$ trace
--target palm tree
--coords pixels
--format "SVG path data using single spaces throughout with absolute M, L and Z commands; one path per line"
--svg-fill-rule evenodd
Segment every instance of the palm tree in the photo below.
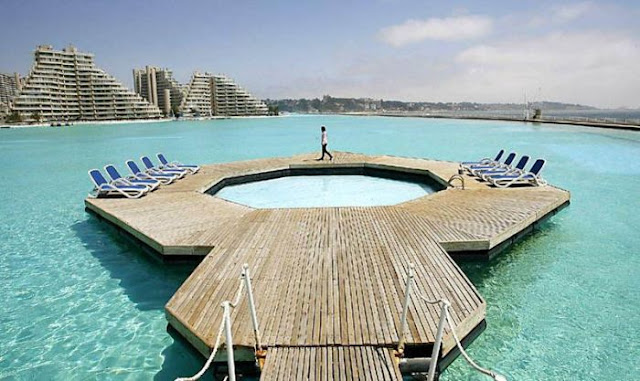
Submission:
M 272 116 L 276 116 L 279 115 L 279 109 L 278 105 L 269 105 L 268 108 L 268 115 Z
M 41 115 L 38 111 L 34 111 L 31 115 L 31 119 L 37 123 L 39 123 L 41 120 Z
M 7 122 L 12 123 L 18 123 L 22 122 L 22 118 L 21 114 L 17 111 L 14 110 L 11 115 L 7 118 Z

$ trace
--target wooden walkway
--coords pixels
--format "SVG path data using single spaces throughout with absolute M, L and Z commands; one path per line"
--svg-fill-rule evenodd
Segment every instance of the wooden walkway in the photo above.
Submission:
M 347 346 L 325 347 L 295 347 L 273 348 L 270 352 L 261 376 L 263 380 L 283 381 L 296 380 L 311 380 L 318 381 L 341 380 L 402 381 L 402 379 L 391 350 L 387 349 L 368 346 L 361 347 Z
M 309 155 L 202 166 L 202 171 L 137 200 L 119 199 L 86 199 L 86 207 L 120 227 L 164 255 L 206 255 L 201 263 L 166 305 L 168 322 L 205 356 L 209 355 L 222 316 L 221 301 L 233 299 L 238 286 L 242 264 L 249 263 L 263 340 L 268 350 L 262 379 L 350 379 L 361 374 L 374 379 L 399 379 L 398 370 L 389 352 L 399 341 L 399 323 L 408 264 L 415 264 L 416 290 L 432 299 L 445 298 L 452 302 L 451 314 L 459 337 L 465 337 L 483 323 L 486 306 L 481 296 L 447 253 L 486 253 L 505 244 L 569 201 L 569 192 L 550 186 L 509 189 L 495 189 L 470 177 L 466 178 L 466 190 L 449 189 L 394 206 L 280 209 L 254 209 L 202 193 L 225 178 L 276 170 L 313 166 L 366 166 L 427 174 L 442 183 L 458 171 L 458 163 L 384 156 L 375 157 L 339 152 L 333 162 L 317 162 Z M 439 317 L 439 308 L 424 303 L 413 296 L 408 317 L 407 346 L 425 356 L 429 355 Z M 253 359 L 254 340 L 246 299 L 233 311 L 233 336 L 237 359 Z M 443 344 L 443 356 L 448 354 L 455 344 L 447 328 Z
M 166 311 L 173 326 L 190 339 L 196 347 L 212 347 L 222 315 L 221 301 L 234 299 L 242 264 L 250 264 L 258 316 L 262 319 L 263 341 L 269 346 L 369 345 L 391 347 L 399 341 L 398 332 L 408 264 L 415 263 L 417 290 L 432 298 L 446 298 L 452 302 L 452 315 L 457 325 L 468 327 L 464 336 L 483 320 L 485 305 L 473 286 L 441 247 L 430 236 L 429 226 L 397 207 L 373 208 L 333 208 L 257 210 L 245 216 L 235 232 L 213 249 L 167 304 Z M 409 312 L 407 344 L 427 344 L 433 342 L 440 309 L 416 301 Z M 252 348 L 254 344 L 247 303 L 243 303 L 234 313 L 234 345 Z M 445 352 L 451 347 L 447 341 Z

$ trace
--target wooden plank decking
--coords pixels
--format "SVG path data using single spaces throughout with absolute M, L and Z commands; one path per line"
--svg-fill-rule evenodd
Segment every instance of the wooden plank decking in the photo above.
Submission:
M 376 157 L 341 152 L 337 152 L 333 162 L 316 162 L 313 155 L 300 155 L 289 158 L 272 158 L 202 166 L 202 170 L 197 175 L 188 177 L 138 200 L 108 199 L 88 199 L 84 202 L 88 208 L 131 234 L 164 255 L 206 255 L 224 235 L 228 233 L 237 219 L 253 209 L 201 194 L 223 178 L 295 167 L 361 165 L 376 167 L 427 171 L 443 182 L 458 171 L 458 163 L 422 159 L 381 156 Z M 465 176 L 467 192 L 461 193 L 452 189 L 412 201 L 401 206 L 431 222 L 436 239 L 451 253 L 462 252 L 474 252 L 484 253 L 525 229 L 548 213 L 559 208 L 569 200 L 569 193 L 551 186 L 540 188 L 494 189 L 472 177 Z M 175 218 L 177 215 L 188 215 L 190 218 Z M 484 190 L 484 192 L 470 192 L 473 190 Z
M 381 207 L 377 208 L 330 208 L 257 210 L 244 216 L 235 234 L 215 247 L 171 299 L 166 308 L 170 321 L 179 331 L 192 333 L 191 342 L 206 353 L 215 340 L 216 328 L 222 317 L 221 301 L 234 299 L 242 264 L 250 264 L 258 315 L 262 321 L 264 342 L 269 346 L 367 345 L 391 347 L 398 342 L 399 323 L 408 264 L 415 263 L 417 290 L 432 298 L 446 298 L 452 302 L 452 315 L 457 325 L 466 327 L 465 335 L 484 319 L 484 302 L 464 275 L 446 253 L 430 236 L 429 227 L 413 216 L 397 208 Z M 406 338 L 408 345 L 433 343 L 439 309 L 419 302 L 416 298 L 410 311 Z M 234 312 L 234 345 L 253 348 L 254 342 L 246 302 Z M 444 352 L 451 348 L 448 340 Z
M 205 356 L 210 352 L 222 314 L 220 302 L 233 299 L 237 289 L 242 264 L 249 263 L 264 345 L 269 348 L 262 379 L 352 379 L 353 375 L 364 374 L 374 380 L 400 379 L 400 375 L 389 351 L 398 344 L 399 323 L 408 264 L 415 264 L 416 290 L 431 298 L 445 298 L 452 302 L 451 312 L 459 337 L 465 337 L 483 322 L 486 308 L 484 300 L 446 252 L 487 253 L 526 231 L 542 218 L 569 202 L 569 193 L 551 186 L 510 189 L 495 189 L 471 177 L 466 177 L 466 190 L 449 189 L 394 206 L 355 208 L 254 209 L 202 193 L 225 178 L 291 168 L 363 166 L 427 174 L 442 183 L 458 171 L 458 163 L 421 159 L 363 155 L 337 152 L 333 162 L 316 162 L 311 155 L 256 160 L 203 166 L 200 172 L 137 200 L 109 199 L 86 199 L 86 207 L 139 239 L 163 255 L 206 255 L 201 263 L 166 305 L 167 320 Z M 426 356 L 433 342 L 439 315 L 438 308 L 424 303 L 413 296 L 408 317 L 407 345 Z M 234 344 L 240 358 L 251 358 L 254 341 L 247 305 L 245 300 L 232 312 Z M 443 356 L 453 349 L 453 338 L 447 328 L 443 345 Z
M 364 379 L 374 381 L 401 381 L 402 377 L 397 367 L 391 350 L 387 349 L 368 346 L 346 346 L 324 347 L 288 347 L 272 349 L 261 375 L 262 380 L 284 381 L 295 380 L 313 380 L 318 381 L 341 380 L 357 380 Z

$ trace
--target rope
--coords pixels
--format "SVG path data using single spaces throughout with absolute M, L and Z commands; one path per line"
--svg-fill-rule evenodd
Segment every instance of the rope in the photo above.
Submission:
M 416 293 L 425 303 L 430 304 L 437 304 L 444 303 L 450 305 L 450 304 L 447 300 L 443 299 L 441 299 L 431 300 L 426 297 L 416 289 L 415 291 Z
M 426 297 L 420 292 L 414 288 L 417 295 L 419 297 L 427 304 L 442 304 L 445 306 L 444 310 L 447 323 L 449 326 L 457 346 L 464 359 L 465 359 L 470 366 L 479 372 L 491 377 L 495 380 L 500 381 L 506 381 L 505 377 L 490 370 L 481 367 L 474 362 L 467 353 L 463 347 L 455 331 L 453 321 L 450 315 L 449 309 L 451 304 L 448 300 L 442 299 L 432 300 Z
M 505 377 L 490 370 L 481 367 L 474 362 L 468 355 L 464 349 L 453 327 L 447 304 L 447 307 L 444 309 L 445 313 L 446 319 L 451 329 L 452 334 L 456 342 L 456 344 L 461 353 L 470 366 L 479 372 L 491 377 L 495 380 L 500 381 L 506 381 Z
M 209 368 L 217 352 L 221 340 L 222 334 L 224 330 L 224 318 L 221 322 L 220 326 L 214 347 L 211 354 L 202 368 L 198 373 L 191 377 L 176 378 L 175 381 L 195 381 L 200 379 Z
M 209 368 L 212 363 L 215 356 L 220 345 L 225 323 L 223 313 L 223 318 L 220 325 L 214 346 L 210 355 L 206 362 L 200 371 L 193 376 L 189 377 L 176 378 L 175 381 L 196 381 L 200 379 Z M 233 302 L 230 304 L 231 308 L 235 308 L 240 302 L 243 295 L 244 283 L 241 276 L 240 283 L 236 296 Z M 228 376 L 224 378 L 226 380 Z
M 234 308 L 239 304 L 241 299 L 244 294 L 243 295 L 244 284 L 242 276 L 240 279 L 240 285 L 237 292 L 236 296 L 234 300 L 231 304 L 231 307 Z

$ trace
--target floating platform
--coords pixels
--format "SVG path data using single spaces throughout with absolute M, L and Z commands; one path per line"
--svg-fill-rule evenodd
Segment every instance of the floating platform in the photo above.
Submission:
M 451 314 L 458 336 L 471 341 L 485 326 L 485 302 L 452 258 L 456 256 L 487 259 L 533 229 L 537 223 L 569 203 L 569 192 L 552 186 L 496 189 L 465 175 L 465 190 L 451 188 L 446 181 L 458 171 L 459 163 L 421 159 L 336 152 L 333 162 L 316 162 L 310 154 L 284 158 L 274 158 L 202 166 L 200 172 L 156 191 L 140 199 L 86 199 L 86 208 L 119 227 L 167 258 L 190 256 L 205 258 L 165 306 L 168 322 L 204 356 L 210 355 L 222 316 L 221 301 L 234 299 L 243 263 L 249 264 L 263 342 L 267 350 L 262 379 L 350 379 L 362 377 L 389 380 L 402 379 L 392 351 L 399 343 L 400 319 L 409 262 L 415 265 L 415 290 L 432 299 L 445 298 L 451 302 Z M 399 176 L 425 176 L 439 184 L 442 191 L 393 206 L 275 209 L 256 209 L 227 201 L 206 192 L 226 184 L 297 173 L 304 170 L 348 173 L 373 171 L 395 173 Z M 412 297 L 405 336 L 407 356 L 422 357 L 430 356 L 440 312 L 439 308 Z M 232 313 L 235 360 L 254 361 L 254 337 L 246 299 Z M 457 356 L 454 339 L 447 327 L 438 366 L 442 369 Z

